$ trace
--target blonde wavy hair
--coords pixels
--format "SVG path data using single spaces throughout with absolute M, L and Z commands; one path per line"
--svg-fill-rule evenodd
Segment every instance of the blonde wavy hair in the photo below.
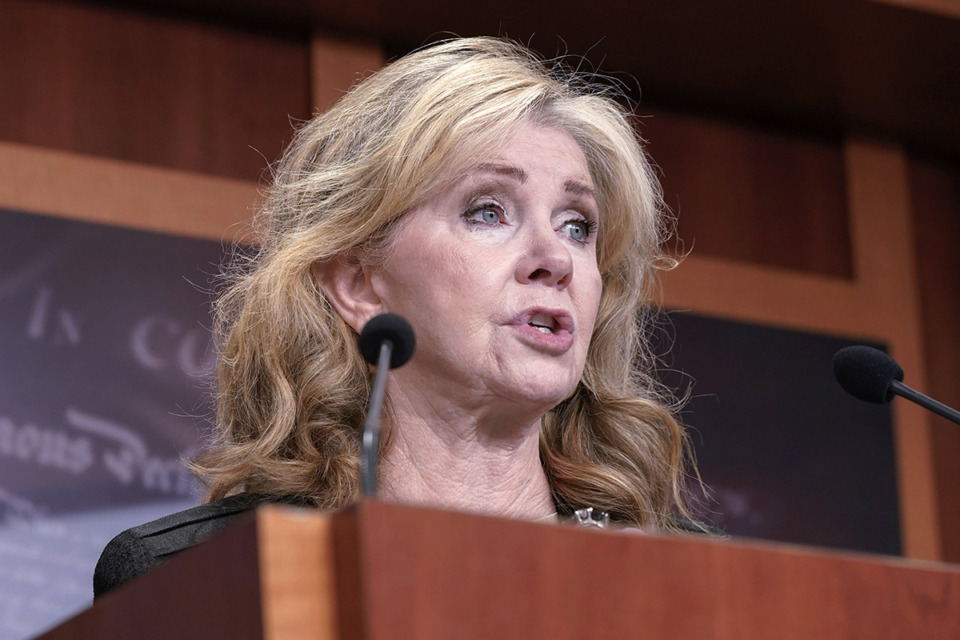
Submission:
M 685 515 L 685 483 L 689 446 L 670 403 L 651 374 L 654 361 L 647 344 L 655 270 L 671 263 L 659 251 L 669 229 L 656 178 L 639 144 L 628 113 L 610 91 L 559 65 L 547 63 L 516 43 L 496 38 L 469 38 L 437 43 L 392 63 L 354 87 L 334 107 L 303 124 L 277 167 L 259 214 L 259 247 L 234 273 L 215 306 L 215 330 L 219 344 L 217 425 L 210 449 L 192 464 L 213 501 L 240 490 L 276 496 L 298 495 L 323 508 L 340 508 L 358 498 L 360 436 L 371 374 L 356 345 L 356 335 L 333 308 L 311 270 L 315 264 L 352 252 L 374 262 L 389 254 L 392 232 L 401 217 L 485 158 L 522 123 L 565 129 L 583 150 L 596 191 L 603 224 L 598 241 L 598 261 L 604 287 L 583 377 L 574 393 L 543 418 L 540 440 L 541 459 L 561 515 L 586 506 L 608 512 L 613 520 L 640 526 L 668 527 Z

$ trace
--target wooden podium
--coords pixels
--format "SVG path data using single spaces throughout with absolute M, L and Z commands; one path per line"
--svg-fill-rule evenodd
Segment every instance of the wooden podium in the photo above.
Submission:
M 80 639 L 272 640 L 329 639 L 357 640 L 622 638 L 723 640 L 940 639 L 960 639 L 960 567 L 757 543 L 709 540 L 685 536 L 651 536 L 506 520 L 369 502 L 333 515 L 274 506 L 266 507 L 209 541 L 98 601 L 94 606 L 42 636 L 43 640 Z

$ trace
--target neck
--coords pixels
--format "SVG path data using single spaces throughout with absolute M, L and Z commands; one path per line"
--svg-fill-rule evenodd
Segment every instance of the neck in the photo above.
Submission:
M 426 403 L 416 396 L 395 392 L 389 397 L 393 422 L 390 426 L 391 444 L 380 465 L 380 491 L 384 498 L 398 502 L 498 516 L 533 520 L 552 515 L 555 510 L 549 485 L 539 457 L 539 438 L 540 416 L 525 415 L 518 411 L 484 411 L 479 407 L 463 408 L 433 400 Z

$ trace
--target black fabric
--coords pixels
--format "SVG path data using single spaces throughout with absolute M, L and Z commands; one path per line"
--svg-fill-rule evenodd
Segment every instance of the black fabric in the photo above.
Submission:
M 94 599 L 98 598 L 112 589 L 158 566 L 171 557 L 206 540 L 240 517 L 246 514 L 262 503 L 275 502 L 305 506 L 305 502 L 296 498 L 275 498 L 263 495 L 243 493 L 175 513 L 127 530 L 119 534 L 108 543 L 101 554 L 93 576 Z

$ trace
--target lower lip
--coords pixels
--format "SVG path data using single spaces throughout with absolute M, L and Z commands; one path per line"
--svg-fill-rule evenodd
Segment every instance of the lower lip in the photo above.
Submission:
M 532 325 L 526 324 L 518 324 L 513 326 L 525 341 L 546 352 L 558 354 L 565 352 L 571 348 L 573 344 L 573 333 L 562 329 L 552 333 L 542 332 Z

